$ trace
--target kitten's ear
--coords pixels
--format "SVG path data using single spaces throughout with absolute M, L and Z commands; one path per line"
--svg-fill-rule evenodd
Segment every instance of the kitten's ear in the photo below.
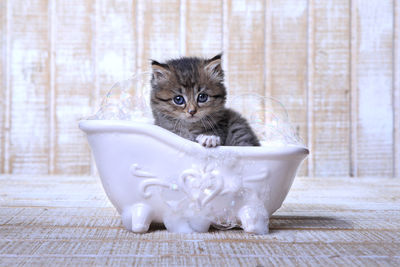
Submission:
M 205 71 L 209 74 L 211 78 L 216 80 L 217 81 L 221 82 L 223 79 L 224 73 L 223 75 L 222 65 L 221 67 L 222 63 L 221 57 L 222 59 L 222 53 L 206 61 L 205 68 L 204 66 Z
M 167 64 L 163 64 L 158 62 L 154 60 L 151 61 L 152 71 L 153 75 L 155 79 L 159 80 L 160 79 L 166 79 L 170 72 L 169 68 Z

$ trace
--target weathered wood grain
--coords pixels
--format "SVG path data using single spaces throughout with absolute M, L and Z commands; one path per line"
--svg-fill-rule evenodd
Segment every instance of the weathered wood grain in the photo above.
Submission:
M 271 96 L 277 99 L 283 103 L 288 111 L 289 117 L 298 134 L 302 137 L 306 145 L 307 142 L 307 1 L 296 1 L 272 1 L 270 9 L 271 31 L 266 38 L 270 40 L 271 44 L 269 53 L 270 57 L 268 68 L 271 73 L 271 81 L 270 90 Z M 302 176 L 307 175 L 307 162 L 305 162 L 298 174 Z
M 150 60 L 153 59 L 162 61 L 176 57 L 180 55 L 180 1 L 176 0 L 168 0 L 166 1 L 156 0 L 150 1 L 137 1 L 137 24 L 138 30 L 137 34 L 138 46 L 137 56 L 138 54 L 137 70 L 150 71 Z
M 311 123 L 313 148 L 310 159 L 313 165 L 313 172 L 309 175 L 323 175 L 332 174 L 340 176 L 349 174 L 349 139 L 350 135 L 349 112 L 350 102 L 349 98 L 350 82 L 350 56 L 349 52 L 350 36 L 350 8 L 349 1 L 345 0 L 327 1 L 314 1 L 314 44 L 312 53 L 314 57 L 314 62 L 313 71 L 312 116 L 307 123 Z
M 393 91 L 393 21 L 393 12 L 389 12 L 393 9 L 393 1 L 370 1 L 367 3 L 361 1 L 357 1 L 358 21 L 358 41 L 357 72 L 358 98 L 357 143 L 357 165 L 358 175 L 378 175 L 393 176 L 393 105 L 392 101 Z
M 48 51 L 49 43 L 48 33 L 49 29 L 47 7 L 47 1 L 36 0 L 27 2 L 21 1 L 8 1 L 10 16 L 8 20 L 12 28 L 12 33 L 9 37 L 10 50 L 10 72 L 8 77 L 9 81 L 10 103 L 10 145 L 9 149 L 10 165 L 9 173 L 23 173 L 27 171 L 34 173 L 47 173 L 49 168 L 48 164 L 49 142 L 49 119 L 47 111 L 48 100 L 49 66 L 49 55 Z
M 312 157 L 315 145 L 314 144 L 314 120 L 313 115 L 314 111 L 313 104 L 314 94 L 313 96 L 314 88 L 314 75 L 315 53 L 315 34 L 314 27 L 315 23 L 314 8 L 315 10 L 314 0 L 309 0 L 307 10 L 307 146 L 310 152 L 311 156 L 307 158 L 307 175 L 312 176 L 315 172 L 315 166 L 314 161 Z
M 222 231 L 213 230 L 203 234 L 180 234 L 168 233 L 162 226 L 152 225 L 150 232 L 145 234 L 133 234 L 123 228 L 119 217 L 106 198 L 98 177 L 76 176 L 28 176 L 2 175 L 0 181 L 0 265 L 28 264 L 37 265 L 105 265 L 180 265 L 197 266 L 201 265 L 266 266 L 298 265 L 317 266 L 353 265 L 364 266 L 378 265 L 395 266 L 400 264 L 400 212 L 400 186 L 396 179 L 374 178 L 353 179 L 345 178 L 297 178 L 282 208 L 275 213 L 271 220 L 271 232 L 263 236 L 247 234 L 237 229 Z
M 94 106 L 98 107 L 102 98 L 113 84 L 118 81 L 129 78 L 136 72 L 136 42 L 135 35 L 136 23 L 134 14 L 136 9 L 135 2 L 131 1 L 120 1 L 122 0 L 106 1 L 104 0 L 96 2 L 96 9 L 95 46 L 96 50 L 95 54 L 98 79 L 98 85 L 97 100 Z
M 393 28 L 394 36 L 394 42 L 393 53 L 394 57 L 393 62 L 393 86 L 393 100 L 394 104 L 393 108 L 394 112 L 394 177 L 400 177 L 400 1 L 393 1 L 394 15 L 394 30 Z
M 186 5 L 185 9 L 186 11 L 186 22 L 185 20 L 186 27 L 182 29 L 185 33 L 185 52 L 183 55 L 195 56 L 212 57 L 219 53 L 223 52 L 222 47 L 222 30 L 223 25 L 222 16 L 222 1 L 205 1 L 197 0 L 195 1 L 182 1 L 181 5 Z
M 7 54 L 8 46 L 7 40 L 8 42 L 9 37 L 7 33 L 7 25 L 8 27 L 7 18 L 7 1 L 0 1 L 0 37 L 1 35 L 0 44 L 0 54 L 1 52 L 0 61 L 0 80 L 1 84 L 0 97 L 0 173 L 5 173 L 6 158 L 9 156 L 5 152 L 6 142 L 8 142 L 8 138 L 6 139 L 5 135 L 10 133 L 6 129 L 6 120 L 7 122 L 6 113 L 7 107 L 8 97 L 6 97 L 10 89 L 8 85 L 8 81 L 7 77 L 8 69 L 7 70 L 8 62 L 8 58 Z M 7 164 L 8 166 L 8 159 Z
M 378 175 L 393 176 L 393 105 L 392 101 L 393 93 L 393 0 L 386 1 L 357 1 L 358 21 L 357 29 L 358 29 L 358 53 L 356 65 L 357 71 L 358 98 L 357 143 L 357 165 L 358 175 Z
M 49 165 L 48 174 L 55 174 L 56 142 L 56 136 L 55 131 L 56 125 L 56 121 L 55 110 L 56 112 L 55 101 L 56 92 L 55 83 L 55 57 L 56 53 L 55 48 L 55 41 L 56 33 L 55 35 L 56 25 L 55 21 L 56 11 L 56 2 L 51 0 L 48 4 L 48 18 L 49 26 L 49 63 L 49 96 L 48 100 L 49 102 L 48 106 L 49 124 L 49 146 L 48 163 Z
M 394 266 L 398 265 L 399 261 L 397 257 L 377 257 L 372 259 L 360 257 L 339 258 L 332 260 L 336 255 L 331 255 L 326 257 L 322 256 L 318 258 L 300 257 L 297 259 L 289 259 L 278 256 L 270 256 L 266 255 L 260 256 L 250 256 L 246 258 L 238 257 L 229 258 L 223 254 L 224 257 L 214 261 L 214 264 L 220 266 L 304 266 L 329 266 L 329 262 L 333 266 L 347 266 L 351 265 L 364 266 L 368 265 L 375 266 L 383 265 L 384 266 Z M 180 255 L 166 255 L 155 258 L 133 256 L 119 255 L 115 257 L 105 257 L 99 256 L 97 257 L 68 255 L 67 257 L 62 256 L 48 257 L 53 266 L 66 265 L 90 265 L 101 266 L 106 265 L 153 266 L 168 266 L 172 264 L 179 266 L 208 266 L 210 262 L 210 257 L 206 256 L 203 257 L 194 255 L 190 258 L 186 258 Z M 33 257 L 29 258 L 21 257 L 10 258 L 4 259 L 4 264 L 7 265 L 15 263 L 20 265 L 27 264 L 37 266 L 42 262 L 40 257 Z
M 55 138 L 56 142 L 55 153 L 55 173 L 75 173 L 88 174 L 90 170 L 90 154 L 88 146 L 83 134 L 78 128 L 78 121 L 91 113 L 95 90 L 94 81 L 93 42 L 94 2 L 86 1 L 58 1 L 54 9 L 55 11 L 53 23 L 55 28 L 54 46 L 56 51 L 55 60 Z
M 224 25 L 224 34 L 227 34 L 224 44 L 225 58 L 226 61 L 225 68 L 227 72 L 226 78 L 229 94 L 233 97 L 245 92 L 258 94 L 264 96 L 264 73 L 265 63 L 264 38 L 265 1 L 225 1 L 224 16 L 226 17 Z M 245 98 L 242 107 L 236 107 L 240 110 L 246 111 L 246 105 L 254 105 L 254 103 L 245 103 Z
M 351 126 L 350 147 L 350 161 L 349 168 L 350 176 L 353 177 L 358 174 L 358 166 L 357 162 L 358 152 L 357 153 L 358 143 L 357 139 L 358 137 L 358 123 L 357 125 L 358 117 L 358 100 L 359 102 L 358 93 L 357 65 L 358 59 L 358 30 L 357 26 L 358 22 L 358 18 L 357 1 L 351 1 L 350 11 L 351 17 L 351 29 L 350 52 L 351 56 L 350 69 L 350 109 L 350 122 Z

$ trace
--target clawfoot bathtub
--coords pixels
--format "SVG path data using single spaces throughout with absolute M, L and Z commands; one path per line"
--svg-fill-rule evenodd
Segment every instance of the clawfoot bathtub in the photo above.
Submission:
M 237 147 L 222 146 L 215 148 L 205 148 L 194 142 L 182 138 L 160 127 L 150 124 L 125 121 L 86 120 L 80 121 L 79 126 L 87 135 L 106 194 L 121 215 L 124 226 L 129 230 L 140 233 L 146 232 L 151 222 L 162 222 L 170 232 L 207 232 L 210 225 L 226 227 L 236 225 L 242 227 L 245 231 L 260 234 L 267 234 L 269 217 L 280 207 L 290 188 L 299 166 L 309 152 L 305 147 L 292 145 L 283 146 Z

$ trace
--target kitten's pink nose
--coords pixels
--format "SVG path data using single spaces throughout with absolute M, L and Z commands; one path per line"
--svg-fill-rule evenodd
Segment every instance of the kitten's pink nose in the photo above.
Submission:
M 188 112 L 192 117 L 197 111 L 196 109 L 189 109 Z

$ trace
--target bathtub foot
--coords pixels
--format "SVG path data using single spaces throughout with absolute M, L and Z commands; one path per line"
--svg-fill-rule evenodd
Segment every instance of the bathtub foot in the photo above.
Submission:
M 259 207 L 255 207 L 250 205 L 246 205 L 241 208 L 238 213 L 239 221 L 240 219 L 242 227 L 245 232 L 259 234 L 267 234 L 269 230 L 269 219 L 267 215 L 266 216 L 267 212 L 260 212 Z
M 144 233 L 148 231 L 151 221 L 152 223 L 153 211 L 150 206 L 142 203 L 138 203 L 130 207 L 123 211 L 121 217 L 122 217 L 123 225 L 129 230 L 138 233 Z

